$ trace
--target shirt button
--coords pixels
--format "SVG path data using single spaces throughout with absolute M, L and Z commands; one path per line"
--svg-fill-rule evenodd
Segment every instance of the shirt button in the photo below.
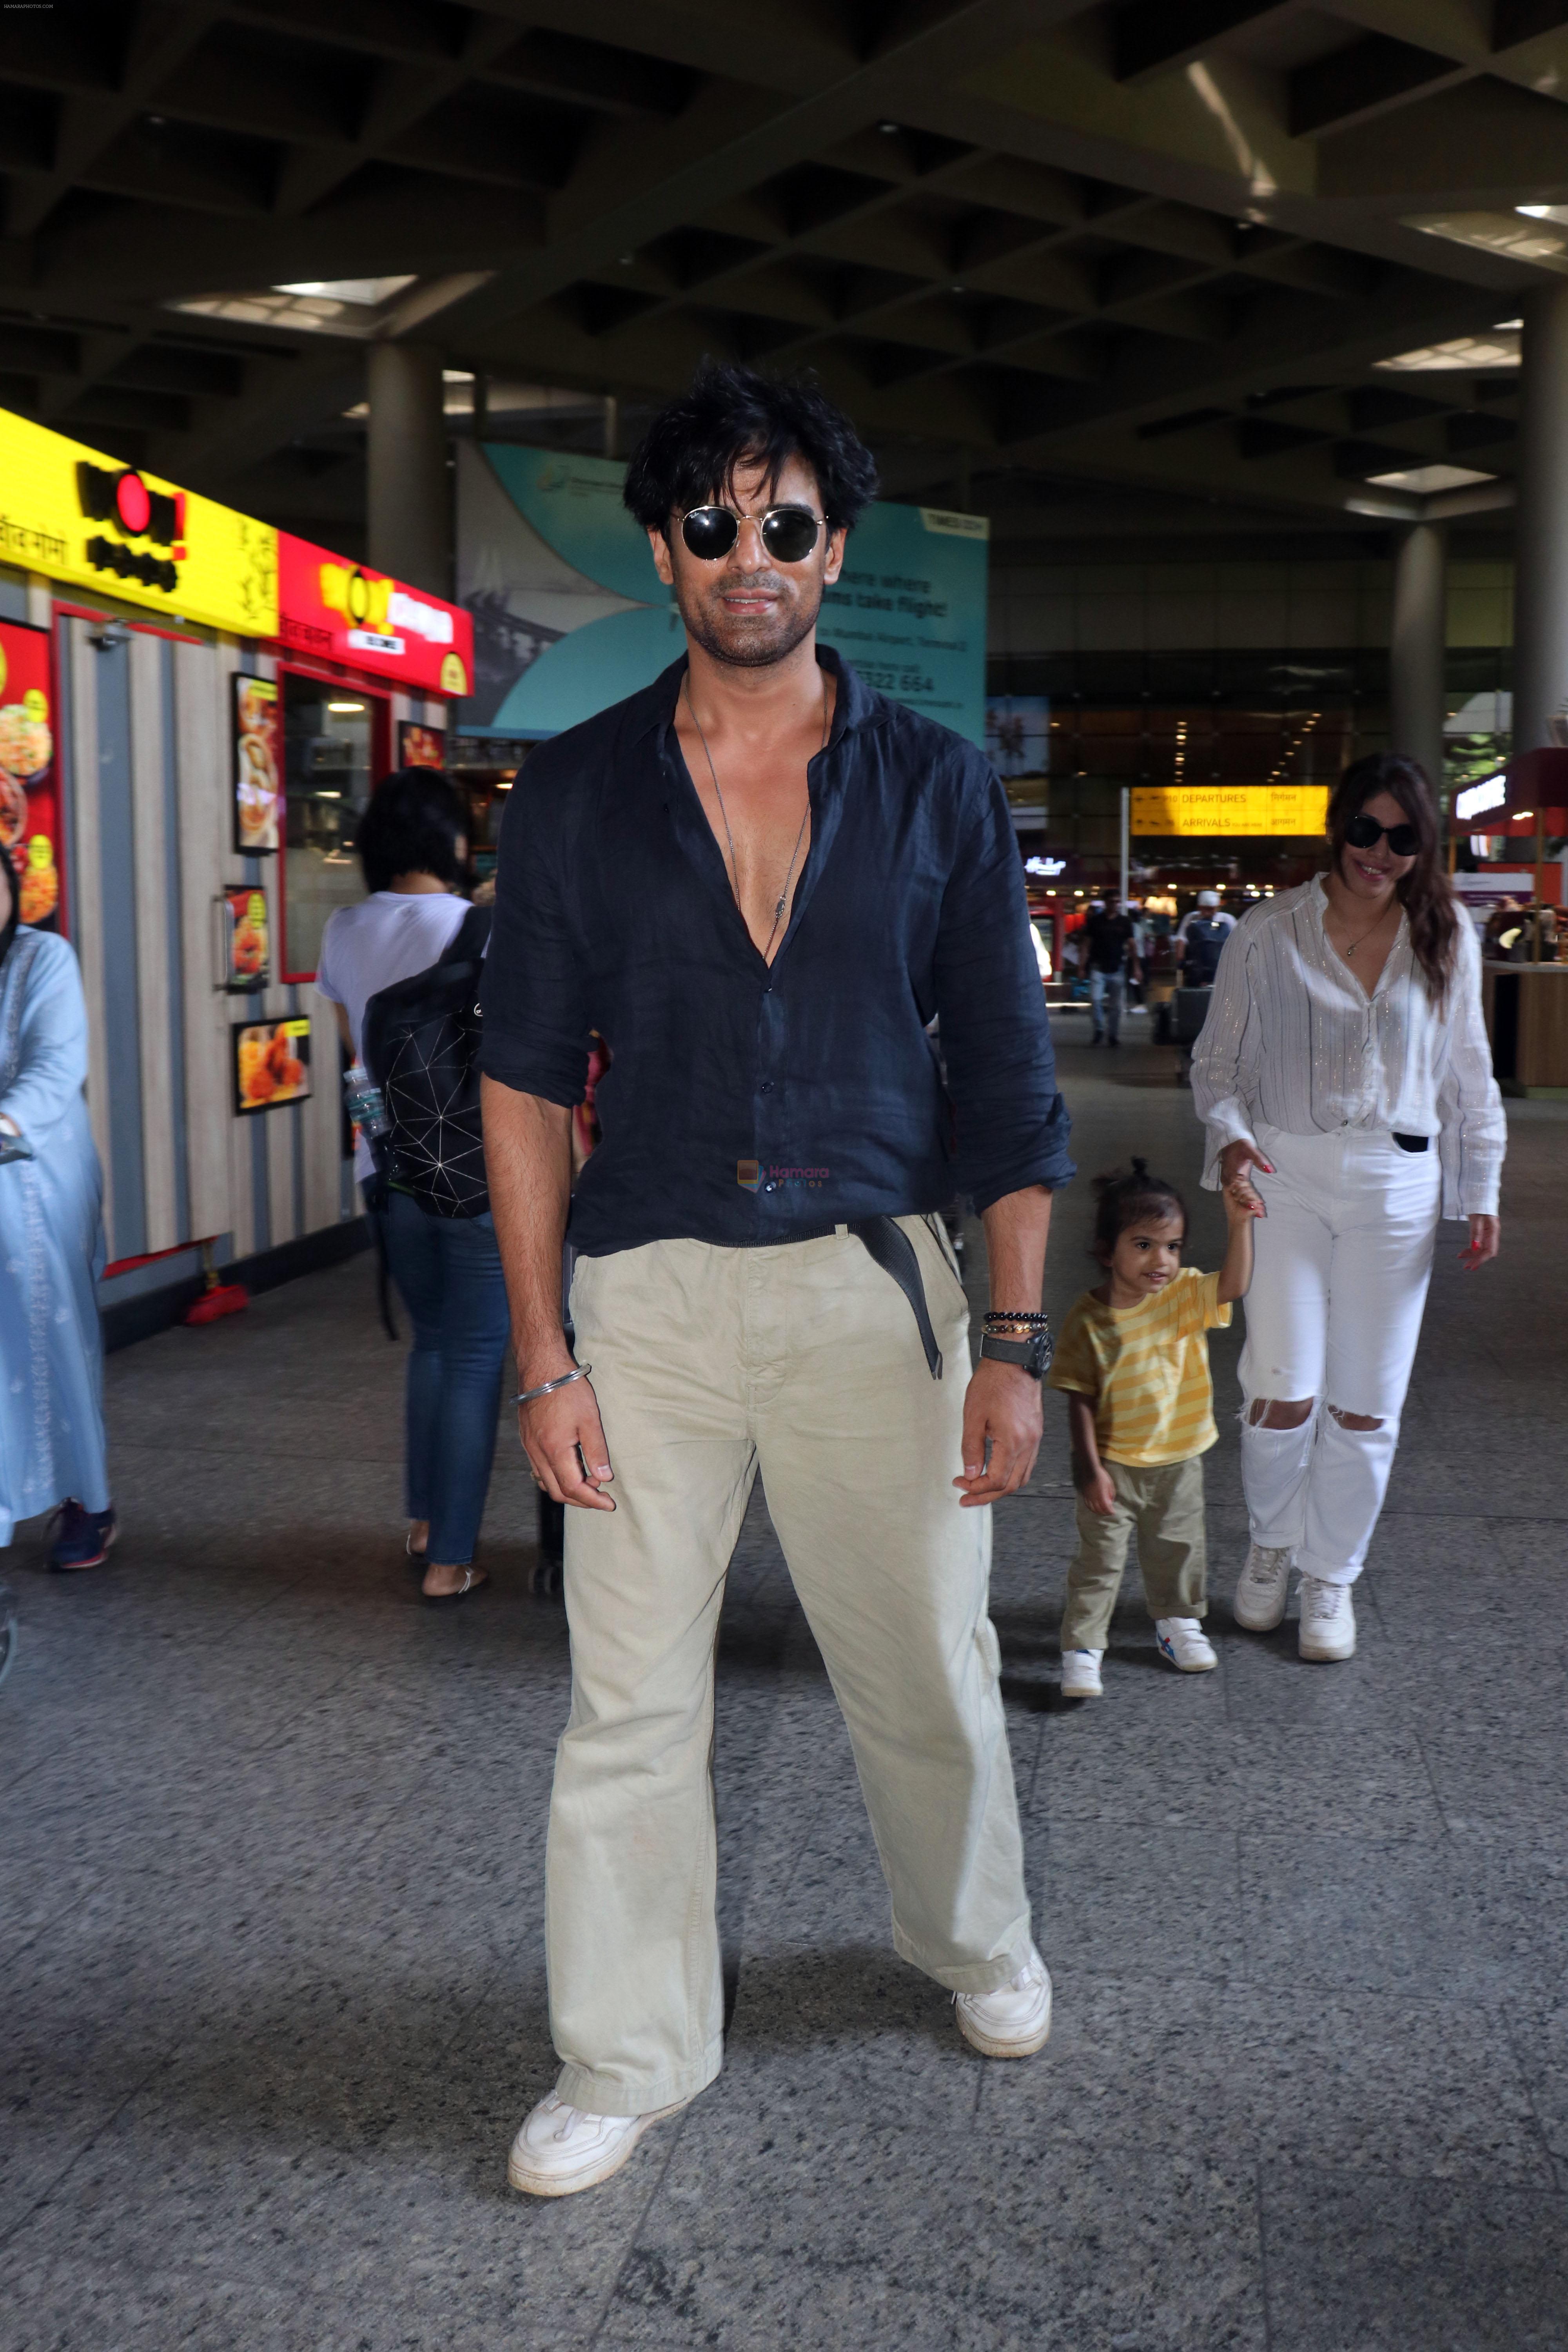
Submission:
M 773 1090 L 773 1082 L 770 1080 L 763 1080 L 760 1091 L 765 1094 Z
M 775 1192 L 777 1188 L 775 1181 L 768 1181 L 763 1187 L 763 1192 L 770 1194 Z

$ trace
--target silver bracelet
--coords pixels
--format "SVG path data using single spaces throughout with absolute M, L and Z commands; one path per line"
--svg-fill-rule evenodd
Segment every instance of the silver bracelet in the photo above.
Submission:
M 592 1364 L 585 1364 L 552 1380 L 518 1393 L 510 1400 L 512 1406 L 519 1406 L 555 1391 L 591 1374 Z

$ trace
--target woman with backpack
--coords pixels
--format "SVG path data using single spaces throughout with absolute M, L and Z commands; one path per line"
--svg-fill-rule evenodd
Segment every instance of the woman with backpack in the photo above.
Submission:
M 490 1213 L 439 1213 L 393 1176 L 378 1182 L 372 1148 L 362 1134 L 354 1159 L 392 1277 L 415 1328 L 406 1385 L 405 1461 L 408 1555 L 425 1562 L 422 1591 L 429 1605 L 451 1606 L 489 1580 L 473 1560 L 491 1471 L 509 1318 L 504 1280 Z M 437 771 L 410 767 L 389 775 L 376 787 L 358 828 L 357 845 L 370 895 L 362 904 L 334 911 L 325 928 L 316 986 L 334 1004 L 343 1042 L 356 1064 L 362 1059 L 367 1004 L 382 992 L 427 971 L 451 951 L 471 909 L 460 892 L 468 864 L 467 810 L 459 792 Z

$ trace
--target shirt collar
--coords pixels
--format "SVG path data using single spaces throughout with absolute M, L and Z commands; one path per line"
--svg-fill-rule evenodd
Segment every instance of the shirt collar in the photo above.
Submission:
M 836 744 L 850 730 L 883 722 L 880 700 L 865 684 L 853 666 L 845 661 L 836 648 L 819 643 L 816 651 L 819 666 L 836 679 L 837 689 L 829 747 Z M 637 742 L 656 730 L 662 734 L 673 721 L 677 703 L 689 664 L 684 654 L 647 688 L 632 698 L 631 740 Z

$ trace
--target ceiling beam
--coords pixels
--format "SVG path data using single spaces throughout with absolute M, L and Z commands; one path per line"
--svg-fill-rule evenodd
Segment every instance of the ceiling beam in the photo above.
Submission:
M 1116 10 L 1110 20 L 1111 67 L 1118 81 L 1136 82 L 1196 60 L 1226 33 L 1296 13 L 1297 0 L 1131 0 Z
M 5 235 L 22 239 L 34 234 L 93 163 L 107 154 L 152 101 L 153 93 L 199 41 L 220 13 L 219 0 L 179 0 L 175 6 L 159 5 L 156 0 L 129 0 L 119 87 L 108 91 L 75 90 L 64 97 L 60 110 L 52 170 L 35 178 L 12 181 L 6 206 Z

